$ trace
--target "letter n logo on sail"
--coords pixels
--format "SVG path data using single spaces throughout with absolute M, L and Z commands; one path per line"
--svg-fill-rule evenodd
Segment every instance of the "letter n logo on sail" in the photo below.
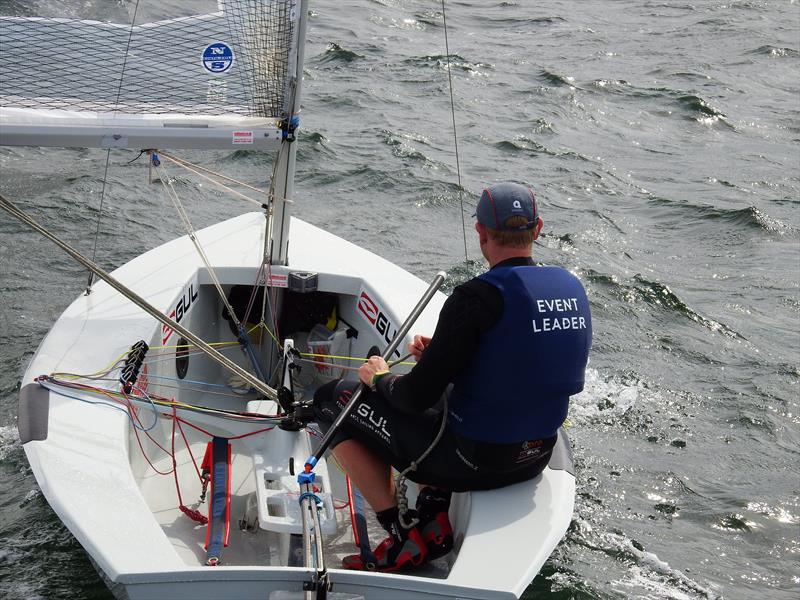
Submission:
M 368 296 L 366 292 L 362 291 L 358 303 L 358 308 L 369 322 L 374 325 L 377 319 L 379 311 L 375 302 Z

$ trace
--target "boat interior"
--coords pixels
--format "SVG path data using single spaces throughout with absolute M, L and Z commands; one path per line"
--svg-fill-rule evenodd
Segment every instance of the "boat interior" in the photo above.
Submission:
M 174 410 L 137 400 L 139 427 L 129 427 L 129 453 L 131 468 L 142 494 L 170 544 L 188 567 L 207 564 L 206 537 L 209 526 L 193 520 L 179 509 L 179 504 L 208 516 L 214 485 L 204 485 L 204 466 L 213 467 L 203 460 L 213 438 L 222 438 L 229 445 L 229 537 L 219 559 L 222 566 L 303 566 L 302 525 L 297 474 L 318 443 L 321 436 L 314 423 L 293 432 L 277 426 L 284 409 L 187 343 L 177 332 L 159 324 L 151 339 L 132 394 L 172 399 L 179 404 Z M 382 353 L 396 332 L 399 317 L 381 308 L 378 295 L 359 279 L 301 275 L 288 287 L 253 288 L 258 273 L 239 270 L 235 275 L 241 283 L 228 281 L 221 286 L 228 303 L 249 332 L 254 357 L 270 386 L 289 385 L 294 402 L 308 403 L 318 387 L 336 378 L 358 379 L 355 369 L 368 354 Z M 218 290 L 202 272 L 187 284 L 175 300 L 174 319 L 239 365 L 255 373 L 251 359 L 237 341 L 236 327 Z M 328 568 L 339 568 L 343 556 L 355 553 L 346 479 L 330 455 L 315 466 L 317 493 L 321 503 L 320 520 Z M 445 578 L 453 557 L 437 560 L 418 575 Z M 386 536 L 367 508 L 370 538 L 373 546 Z M 280 348 L 294 347 L 294 366 L 286 368 Z M 409 482 L 409 498 L 412 507 L 417 489 Z M 400 364 L 394 370 L 401 372 L 410 366 Z

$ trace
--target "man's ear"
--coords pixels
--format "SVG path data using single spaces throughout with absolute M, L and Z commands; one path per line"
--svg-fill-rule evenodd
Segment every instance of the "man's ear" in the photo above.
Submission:
M 488 240 L 488 235 L 486 226 L 476 221 L 475 225 L 475 229 L 479 236 L 479 243 L 482 245 L 486 244 Z
M 534 240 L 538 239 L 540 233 L 543 226 L 543 220 L 541 217 L 537 217 L 537 224 L 535 225 L 534 232 Z

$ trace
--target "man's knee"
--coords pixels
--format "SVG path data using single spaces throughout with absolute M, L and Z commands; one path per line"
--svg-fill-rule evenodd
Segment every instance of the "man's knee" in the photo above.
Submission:
M 331 424 L 336 418 L 340 412 L 350 399 L 359 385 L 357 381 L 334 380 L 321 386 L 315 391 L 313 403 L 316 420 L 320 425 Z

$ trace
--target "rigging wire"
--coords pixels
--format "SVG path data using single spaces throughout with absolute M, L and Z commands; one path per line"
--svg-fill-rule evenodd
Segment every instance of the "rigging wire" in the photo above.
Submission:
M 199 171 L 204 171 L 237 184 L 248 188 L 260 193 L 266 194 L 265 191 L 236 180 L 225 176 L 195 164 L 190 163 L 181 159 L 173 157 L 161 151 L 158 154 L 160 158 L 164 158 L 177 165 L 212 183 L 227 192 L 233 195 L 241 198 L 259 207 L 263 207 L 265 203 L 250 197 L 237 191 L 222 183 L 206 175 Z
M 469 261 L 467 247 L 466 224 L 464 215 L 463 190 L 460 167 L 460 159 L 458 145 L 458 139 L 456 122 L 454 104 L 454 96 L 451 65 L 447 24 L 446 17 L 445 0 L 441 0 L 445 43 L 450 102 L 453 130 L 454 143 L 456 162 L 459 191 L 459 197 L 462 227 L 462 231 L 464 246 L 465 262 Z
M 165 190 L 172 201 L 175 208 L 187 232 L 189 238 L 195 246 L 202 261 L 206 267 L 214 285 L 232 320 L 236 326 L 237 330 L 241 328 L 241 324 L 236 315 L 223 289 L 215 271 L 196 236 L 195 232 L 188 215 L 179 197 L 172 184 L 172 181 L 166 174 L 163 166 L 158 165 L 156 167 Z
M 98 211 L 97 221 L 91 261 L 95 263 L 102 214 L 110 159 L 111 148 L 108 148 L 106 158 L 101 192 L 100 205 Z M 119 104 L 124 77 L 126 67 L 139 4 L 139 0 L 136 0 L 132 19 L 120 74 L 114 109 L 115 114 Z M 84 294 L 89 296 L 94 279 L 94 272 L 89 270 L 87 285 Z

